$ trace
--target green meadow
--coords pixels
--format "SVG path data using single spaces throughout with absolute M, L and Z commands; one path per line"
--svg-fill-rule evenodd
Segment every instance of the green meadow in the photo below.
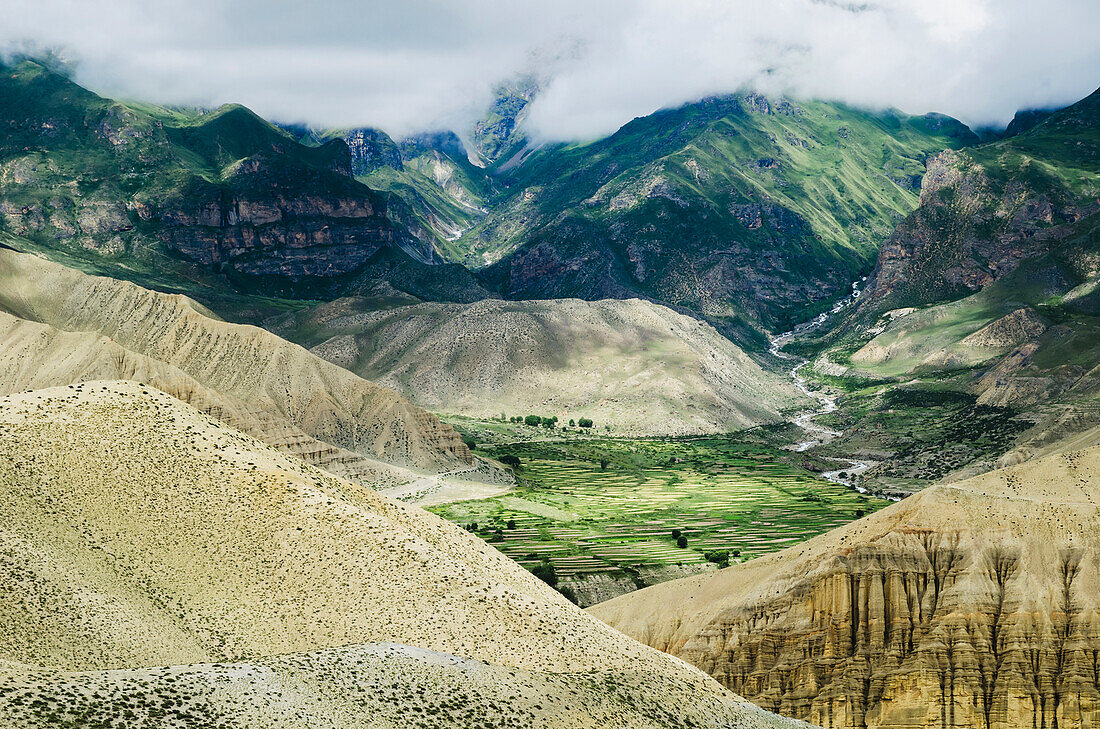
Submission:
M 481 452 L 497 457 L 511 455 L 521 459 L 516 472 L 523 483 L 507 495 L 430 507 L 432 511 L 471 530 L 529 569 L 549 561 L 560 580 L 568 581 L 599 573 L 643 585 L 707 566 L 707 553 L 728 551 L 730 562 L 743 561 L 795 544 L 883 506 L 885 502 L 867 498 L 846 487 L 825 481 L 797 465 L 792 453 L 720 437 L 680 439 L 569 438 L 479 446 Z M 677 536 L 686 537 L 686 546 L 679 546 Z

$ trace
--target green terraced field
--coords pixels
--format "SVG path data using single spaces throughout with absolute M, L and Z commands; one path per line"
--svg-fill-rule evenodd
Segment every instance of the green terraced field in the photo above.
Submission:
M 530 568 L 548 560 L 563 583 L 601 572 L 640 586 L 709 566 L 703 553 L 714 550 L 740 551 L 734 561 L 749 559 L 799 542 L 856 518 L 857 509 L 867 513 L 885 504 L 819 478 L 790 462 L 793 454 L 721 438 L 642 440 L 594 438 L 490 445 L 481 449 L 492 455 L 517 455 L 523 464 L 517 473 L 526 483 L 505 496 L 433 506 L 432 511 L 465 527 L 477 523 L 476 532 L 510 557 Z M 671 532 L 678 530 L 689 540 L 686 548 L 678 547 Z M 606 469 L 600 468 L 601 457 L 609 461 Z

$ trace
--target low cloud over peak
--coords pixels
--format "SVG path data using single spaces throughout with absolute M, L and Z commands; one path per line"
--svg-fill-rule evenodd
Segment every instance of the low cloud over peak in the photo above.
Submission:
M 405 0 L 388 2 L 340 0 L 311 4 L 202 0 L 179 2 L 39 0 L 34 4 L 0 0 L 6 21 L 0 33 L 3 49 L 53 48 L 77 63 L 76 80 L 105 94 L 170 103 L 214 105 L 230 101 L 242 102 L 266 117 L 323 126 L 378 126 L 397 134 L 470 121 L 488 102 L 495 84 L 521 73 L 534 73 L 544 80 L 542 92 L 531 107 L 529 123 L 536 134 L 555 139 L 588 138 L 608 133 L 631 118 L 706 95 L 751 87 L 770 93 L 841 100 L 862 106 L 899 108 L 914 113 L 941 111 L 977 126 L 1005 124 L 1018 108 L 1061 106 L 1087 94 L 1100 83 L 1100 3 L 1088 0 L 871 0 L 862 3 L 833 0 L 560 0 L 552 4 L 527 0 Z

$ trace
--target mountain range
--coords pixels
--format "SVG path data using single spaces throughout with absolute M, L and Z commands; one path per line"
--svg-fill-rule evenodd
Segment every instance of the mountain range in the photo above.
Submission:
M 976 133 L 954 118 L 739 91 L 653 112 L 598 140 L 543 142 L 524 123 L 545 79 L 527 75 L 500 85 L 489 109 L 471 126 L 396 138 L 377 128 L 321 129 L 271 123 L 244 107 L 181 108 L 102 98 L 43 60 L 0 65 L 0 684 L 0 718 L 16 727 L 774 727 L 1082 729 L 1100 722 L 1097 502 L 1100 486 L 1100 90 L 1063 109 L 1022 111 L 1004 131 Z M 494 498 L 492 524 L 465 515 Z M 721 510 L 762 497 L 775 501 L 738 514 Z M 638 520 L 600 522 L 614 508 Z

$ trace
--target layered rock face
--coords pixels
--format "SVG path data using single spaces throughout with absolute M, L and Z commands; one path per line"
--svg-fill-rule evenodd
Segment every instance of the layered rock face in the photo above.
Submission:
M 709 576 L 667 583 L 589 609 L 625 632 L 701 667 L 725 685 L 763 707 L 825 727 L 1024 728 L 1073 729 L 1100 725 L 1100 513 L 1100 448 L 1061 454 L 956 484 L 929 489 L 897 505 L 790 550 Z
M 246 158 L 235 166 L 227 187 L 196 180 L 182 194 L 159 205 L 139 205 L 136 210 L 141 221 L 158 225 L 157 237 L 175 251 L 200 264 L 222 266 L 244 279 L 269 279 L 264 289 L 290 293 L 303 286 L 323 287 L 327 281 L 358 271 L 378 250 L 393 244 L 394 238 L 382 198 L 364 186 L 327 169 L 289 169 L 279 160 L 264 156 Z

